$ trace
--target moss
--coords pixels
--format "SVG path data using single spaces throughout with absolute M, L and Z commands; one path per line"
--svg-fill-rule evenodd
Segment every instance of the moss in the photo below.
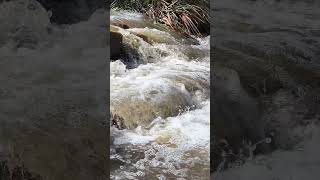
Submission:
M 166 96 L 162 98 L 161 102 L 154 102 L 151 100 L 148 101 L 135 99 L 124 99 L 119 102 L 111 102 L 111 111 L 113 115 L 117 115 L 122 122 L 124 128 L 132 129 L 138 126 L 148 126 L 155 118 L 160 117 L 165 118 L 174 116 L 178 114 L 180 110 L 186 107 L 191 105 L 188 99 L 184 95 L 180 94 L 172 94 Z

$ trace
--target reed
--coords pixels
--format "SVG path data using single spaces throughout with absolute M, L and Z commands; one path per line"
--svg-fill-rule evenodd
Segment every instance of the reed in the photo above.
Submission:
M 110 6 L 114 9 L 119 9 L 136 11 L 144 13 L 147 16 L 155 21 L 155 22 L 164 24 L 170 28 L 181 33 L 185 34 L 190 36 L 193 35 L 201 37 L 210 34 L 209 13 L 209 0 L 201 0 L 197 1 L 193 0 L 121 0 L 114 0 Z

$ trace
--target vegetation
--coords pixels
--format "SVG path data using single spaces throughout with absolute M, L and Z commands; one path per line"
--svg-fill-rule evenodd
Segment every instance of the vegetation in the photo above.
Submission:
M 150 0 L 113 0 L 110 8 L 116 9 L 120 9 L 137 11 L 143 13 L 155 21 L 166 25 L 172 29 L 176 31 L 180 32 L 184 34 L 191 35 L 202 36 L 210 34 L 209 13 L 209 1 L 207 0 Z

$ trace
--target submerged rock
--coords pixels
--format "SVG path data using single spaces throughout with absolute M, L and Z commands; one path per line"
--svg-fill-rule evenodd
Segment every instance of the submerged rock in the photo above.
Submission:
M 176 42 L 175 38 L 170 35 L 169 33 L 157 30 L 158 29 L 142 28 L 136 28 L 132 29 L 129 29 L 128 31 L 143 39 L 145 41 L 151 44 L 158 43 L 172 44 L 176 44 Z
M 157 98 L 147 97 L 146 100 L 125 98 L 121 100 L 111 102 L 111 112 L 113 115 L 112 121 L 121 129 L 125 128 L 130 129 L 136 128 L 138 126 L 142 126 L 147 127 L 154 119 L 158 117 L 165 118 L 175 116 L 180 112 L 183 108 L 192 106 L 191 98 L 187 95 L 181 92 L 177 91 L 173 91 L 170 93 L 159 95 L 161 93 L 154 91 L 150 92 L 150 96 L 157 96 Z
M 115 20 L 111 20 L 110 24 L 116 26 L 120 27 L 124 29 L 135 28 L 143 28 L 147 26 L 144 22 L 140 20 L 136 20 L 122 19 L 113 19 Z
M 121 54 L 122 50 L 122 41 L 123 37 L 121 33 L 118 32 L 111 29 L 110 34 L 110 49 L 111 55 L 110 53 L 111 59 L 113 59 L 114 60 L 119 58 Z
M 77 22 L 88 20 L 88 19 L 95 10 L 106 7 L 106 3 L 104 1 L 98 0 L 63 0 L 65 1 L 57 0 L 38 0 L 46 9 L 52 11 L 52 14 L 51 21 L 58 24 L 68 24 L 79 23 Z

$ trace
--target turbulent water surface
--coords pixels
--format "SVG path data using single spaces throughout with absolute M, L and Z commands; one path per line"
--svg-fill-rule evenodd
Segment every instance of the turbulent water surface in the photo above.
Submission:
M 125 45 L 136 41 L 135 52 L 139 57 L 134 56 L 129 51 L 130 66 L 124 58 L 111 62 L 110 86 L 111 112 L 120 112 L 124 114 L 130 114 L 132 119 L 128 118 L 130 128 L 120 130 L 111 126 L 112 143 L 111 148 L 111 160 L 112 166 L 111 179 L 208 179 L 209 174 L 210 128 L 210 105 L 209 100 L 210 66 L 209 37 L 197 39 L 198 43 L 192 45 L 164 31 L 150 27 L 123 29 L 119 28 L 118 31 L 123 35 Z M 131 19 L 143 21 L 140 14 L 128 12 L 111 12 L 111 19 Z M 142 33 L 155 41 L 149 43 L 136 35 Z M 151 111 L 157 115 L 146 122 L 153 115 L 148 115 Z M 140 112 L 140 118 L 136 118 L 136 111 Z M 171 110 L 163 113 L 165 107 Z
M 0 179 L 50 179 L 69 180 L 107 179 L 107 171 L 104 166 L 108 128 L 104 125 L 106 104 L 106 50 L 107 44 L 106 31 L 107 23 L 105 19 L 107 13 L 103 10 L 98 10 L 91 16 L 89 20 L 70 25 L 58 25 L 50 22 L 49 13 L 35 0 L 17 0 L 0 3 L 0 125 Z M 7 174 L 11 169 L 11 177 Z

